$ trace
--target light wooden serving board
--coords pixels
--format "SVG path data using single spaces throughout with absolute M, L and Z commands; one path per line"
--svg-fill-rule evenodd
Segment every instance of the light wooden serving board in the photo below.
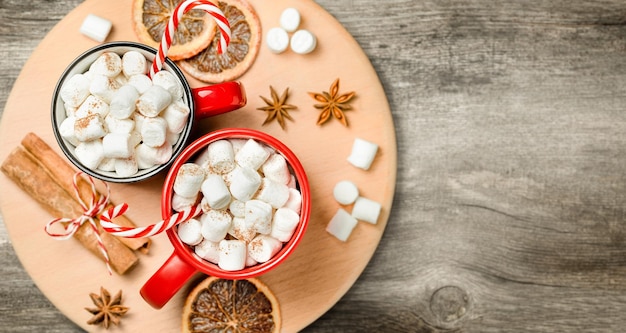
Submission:
M 387 222 L 393 199 L 396 176 L 396 145 L 393 121 L 385 93 L 368 59 L 351 35 L 328 13 L 311 0 L 292 0 L 263 1 L 251 1 L 261 20 L 264 31 L 278 25 L 279 15 L 286 7 L 296 7 L 303 15 L 302 27 L 313 32 L 318 38 L 317 50 L 307 55 L 298 55 L 289 51 L 278 55 L 271 53 L 263 44 L 253 67 L 240 79 L 247 91 L 249 105 L 235 112 L 200 121 L 198 134 L 225 127 L 244 127 L 262 130 L 285 142 L 299 157 L 308 175 L 312 190 L 312 214 L 307 234 L 293 255 L 274 271 L 260 277 L 275 293 L 281 305 L 284 332 L 294 332 L 303 329 L 332 307 L 350 288 L 368 263 L 380 240 Z M 202 275 L 189 282 L 162 310 L 156 310 L 147 305 L 138 293 L 141 286 L 171 254 L 172 247 L 165 234 L 155 236 L 149 255 L 140 254 L 140 265 L 127 274 L 109 276 L 103 263 L 73 240 L 57 241 L 46 235 L 43 227 L 52 217 L 4 175 L 0 175 L 0 207 L 15 250 L 23 265 L 39 288 L 61 312 L 88 331 L 105 331 L 99 327 L 85 324 L 91 315 L 83 308 L 92 305 L 88 295 L 103 286 L 113 292 L 123 290 L 125 304 L 131 308 L 116 332 L 175 332 L 180 330 L 182 304 L 189 289 Z M 99 1 L 87 0 L 63 19 L 40 44 L 22 70 L 8 99 L 0 127 L 0 161 L 4 159 L 20 142 L 26 133 L 33 131 L 61 154 L 52 134 L 50 119 L 50 107 L 52 92 L 61 73 L 74 58 L 97 43 L 80 34 L 79 27 L 87 14 L 95 14 L 113 22 L 113 29 L 106 41 L 137 40 L 131 28 L 130 0 Z M 333 200 L 332 189 L 340 180 L 352 180 L 359 187 L 361 195 L 381 203 L 383 208 L 377 224 L 359 223 L 346 243 L 327 234 L 325 227 L 340 205 Z M 110 184 L 114 203 L 127 202 L 131 208 L 126 215 L 139 225 L 149 225 L 160 220 L 160 192 L 165 173 L 149 181 L 130 185 Z M 355 91 L 357 96 L 351 103 L 353 110 L 346 113 L 350 124 L 346 129 L 335 118 L 322 126 L 315 125 L 320 111 L 312 107 L 315 102 L 306 92 L 328 91 L 335 78 L 341 78 L 340 93 Z M 296 121 L 288 121 L 285 131 L 276 122 L 262 126 L 266 114 L 256 109 L 265 105 L 259 96 L 270 96 L 270 84 L 280 93 L 288 87 L 291 94 L 288 102 L 299 107 L 290 113 Z M 364 171 L 351 166 L 346 160 L 356 137 L 378 143 L 380 149 L 370 170 Z M 190 79 L 191 87 L 200 87 L 202 83 Z

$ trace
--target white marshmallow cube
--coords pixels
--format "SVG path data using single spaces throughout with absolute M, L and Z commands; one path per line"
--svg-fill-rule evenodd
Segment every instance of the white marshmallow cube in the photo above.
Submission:
M 118 119 L 125 119 L 130 117 L 135 110 L 135 105 L 139 97 L 139 93 L 135 87 L 131 85 L 124 85 L 117 90 L 112 96 L 109 111 L 112 116 Z
M 75 133 L 75 124 L 76 118 L 72 116 L 65 118 L 59 126 L 59 131 L 60 135 L 72 145 L 74 146 L 78 145 L 80 141 L 76 138 Z
M 98 74 L 92 78 L 89 88 L 89 92 L 105 101 L 107 104 L 110 103 L 115 92 L 115 91 L 121 87 L 120 83 L 113 78 L 108 77 L 104 75 Z
M 90 81 L 85 75 L 81 74 L 75 74 L 67 80 L 63 85 L 60 91 L 60 96 L 64 103 L 71 107 L 79 107 L 84 100 L 89 96 Z
M 80 33 L 96 41 L 102 43 L 106 38 L 110 32 L 112 27 L 112 22 L 106 19 L 93 14 L 89 14 L 84 20 L 81 25 L 79 29 Z
M 362 197 L 356 198 L 356 200 L 352 210 L 352 216 L 358 220 L 368 222 L 372 224 L 376 224 L 381 210 L 381 204 L 375 201 Z
M 310 31 L 306 30 L 298 30 L 292 35 L 290 43 L 290 47 L 292 51 L 298 54 L 307 54 L 311 52 L 316 48 L 317 42 L 317 38 Z
M 286 203 L 289 198 L 289 189 L 286 185 L 267 178 L 263 178 L 260 188 L 257 193 L 255 197 L 257 199 L 265 202 L 269 204 L 274 208 L 280 208 Z
M 193 163 L 185 163 L 179 168 L 173 187 L 174 192 L 182 196 L 188 197 L 192 197 L 197 195 L 200 191 L 203 182 L 205 178 L 205 172 L 197 165 Z
M 246 167 L 236 167 L 233 171 L 230 180 L 230 184 L 229 189 L 233 197 L 238 200 L 242 201 L 246 201 L 252 198 L 258 189 L 261 184 L 261 177 L 258 172 L 250 168 Z
M 374 143 L 357 137 L 354 141 L 352 148 L 351 153 L 347 159 L 349 163 L 358 168 L 368 171 L 376 155 L 378 149 L 378 145 Z
M 302 200 L 302 196 L 300 191 L 294 188 L 289 188 L 289 197 L 287 201 L 282 207 L 290 209 L 299 214 L 300 214 L 301 210 Z
M 338 182 L 335 186 L 333 190 L 333 195 L 336 201 L 342 205 L 349 205 L 355 202 L 355 201 L 359 195 L 358 187 L 352 182 L 347 180 L 342 181 Z
M 288 184 L 291 179 L 291 174 L 285 158 L 280 154 L 276 153 L 271 155 L 261 167 L 261 169 L 265 177 L 280 183 L 283 184 Z
M 354 228 L 357 225 L 358 221 L 345 210 L 343 208 L 339 208 L 326 227 L 326 231 L 338 239 L 345 242 L 348 239 Z
M 281 208 L 275 211 L 273 218 L 272 225 L 271 229 L 270 236 L 282 242 L 286 242 L 290 240 L 300 220 L 299 214 L 290 209 L 286 208 Z
M 167 90 L 160 86 L 156 85 L 152 85 L 141 95 L 137 101 L 136 105 L 138 112 L 147 117 L 155 117 L 162 111 L 171 103 L 172 99 L 170 94 Z
M 249 242 L 256 236 L 257 232 L 253 225 L 247 225 L 245 218 L 233 217 L 231 227 L 228 231 L 229 235 L 237 239 L 242 241 Z
M 223 179 L 220 175 L 214 174 L 207 174 L 201 186 L 201 191 L 204 197 L 203 200 L 206 200 L 209 206 L 214 209 L 220 209 L 224 208 L 228 206 L 231 200 L 231 196 L 230 192 Z
M 221 240 L 219 243 L 219 259 L 218 266 L 222 269 L 228 271 L 234 271 L 243 269 L 245 267 L 247 251 L 246 243 L 244 241 L 236 240 Z
M 229 205 L 228 209 L 233 216 L 236 217 L 241 217 L 241 218 L 245 217 L 245 202 L 237 200 L 232 200 Z
M 282 242 L 270 236 L 266 235 L 258 235 L 247 245 L 248 255 L 252 258 L 259 263 L 264 263 L 271 259 L 275 254 L 279 252 L 282 247 Z
M 135 75 L 142 74 L 146 74 L 149 68 L 149 64 L 147 60 L 143 55 L 143 54 L 137 51 L 132 50 L 126 52 L 122 57 L 122 71 L 125 76 L 129 78 Z
M 110 107 L 105 101 L 100 98 L 90 94 L 75 112 L 74 116 L 77 118 L 82 118 L 88 115 L 93 114 L 98 114 L 104 119 L 108 115 L 110 111 Z
M 258 200 L 250 200 L 245 202 L 245 210 L 244 215 L 245 225 L 253 228 L 257 232 L 263 234 L 268 234 L 271 232 L 272 224 L 272 206 L 265 202 Z
M 103 159 L 98 166 L 97 169 L 103 171 L 111 172 L 115 172 L 116 168 L 115 170 L 116 159 L 114 158 L 103 158 Z
M 102 142 L 104 156 L 108 158 L 121 158 L 125 159 L 131 157 L 134 152 L 134 148 L 130 141 L 130 134 L 120 133 L 109 133 L 103 137 Z
M 136 88 L 140 95 L 144 93 L 153 85 L 152 81 L 147 75 L 143 74 L 136 74 L 129 77 L 127 84 L 132 86 Z
M 233 138 L 235 139 L 228 139 L 229 143 L 230 142 L 233 147 L 234 154 L 236 155 L 247 142 L 249 140 L 245 139 Z
M 300 24 L 301 16 L 299 12 L 296 8 L 290 7 L 283 10 L 279 19 L 280 25 L 282 28 L 289 32 L 293 32 L 296 31 Z
M 115 159 L 115 171 L 118 177 L 128 177 L 132 176 L 137 173 L 139 169 L 137 162 L 133 156 L 127 158 L 119 158 Z
M 249 139 L 241 148 L 235 155 L 235 160 L 237 164 L 243 167 L 247 167 L 257 171 L 265 161 L 269 158 L 270 152 L 262 145 L 253 139 Z
M 184 89 L 179 79 L 175 75 L 168 71 L 163 70 L 154 74 L 152 77 L 153 84 L 162 87 L 169 92 L 173 100 L 182 99 L 184 91 Z
M 135 149 L 135 156 L 139 165 L 140 169 L 146 169 L 158 165 L 166 163 L 171 159 L 173 152 L 172 146 L 168 144 L 165 144 L 159 147 L 151 147 L 142 143 L 137 145 Z
M 268 30 L 266 34 L 266 44 L 270 51 L 274 53 L 279 54 L 285 51 L 289 46 L 289 36 L 286 30 L 280 27 L 275 27 Z
M 172 103 L 163 111 L 162 116 L 167 122 L 167 128 L 168 132 L 175 133 L 181 133 L 189 121 L 190 111 L 189 107 L 184 103 L 180 100 Z
M 297 181 L 294 175 L 292 175 L 291 174 L 289 184 L 288 182 L 287 186 L 292 189 L 296 189 L 297 187 Z
M 75 137 L 82 142 L 89 141 L 101 138 L 107 133 L 104 128 L 104 124 L 101 118 L 98 114 L 91 114 L 87 116 L 76 120 L 74 124 Z
M 194 247 L 194 251 L 196 255 L 203 259 L 215 264 L 219 263 L 219 256 L 220 250 L 218 242 L 212 242 L 205 239 L 198 244 Z
M 195 196 L 190 197 L 186 197 L 176 194 L 178 193 L 173 193 L 172 198 L 172 209 L 175 211 L 179 212 L 191 207 L 196 203 L 197 199 L 197 195 Z
M 112 79 L 122 72 L 122 61 L 121 57 L 117 54 L 113 52 L 104 52 L 90 65 L 89 72 L 98 75 L 103 75 Z
M 161 117 L 146 117 L 142 123 L 140 131 L 143 143 L 149 146 L 154 147 L 158 147 L 166 143 L 167 135 L 167 123 L 165 119 Z
M 114 117 L 109 114 L 104 120 L 105 124 L 105 129 L 110 133 L 117 133 L 130 134 L 134 131 L 135 127 L 135 122 L 130 119 L 119 119 Z M 135 145 L 142 141 L 139 135 L 139 141 Z
M 74 153 L 77 158 L 81 164 L 90 169 L 95 169 L 103 161 L 104 157 L 103 151 L 102 144 L 101 140 L 93 140 L 79 143 L 76 147 Z
M 202 223 L 198 220 L 193 218 L 178 224 L 177 229 L 177 234 L 183 243 L 193 246 L 198 244 L 204 239 L 201 233 Z
M 208 240 L 214 242 L 218 242 L 226 237 L 227 234 L 231 227 L 232 220 L 232 216 L 228 212 L 219 210 L 210 210 L 201 216 L 202 227 L 201 232 L 203 237 Z
M 246 259 L 246 267 L 254 266 L 255 265 L 259 263 L 251 257 L 248 252 Z
M 231 143 L 227 140 L 219 140 L 211 143 L 207 146 L 208 156 L 208 164 L 211 169 L 216 172 L 220 174 L 224 174 L 230 172 L 235 168 L 236 164 L 234 158 L 234 152 Z

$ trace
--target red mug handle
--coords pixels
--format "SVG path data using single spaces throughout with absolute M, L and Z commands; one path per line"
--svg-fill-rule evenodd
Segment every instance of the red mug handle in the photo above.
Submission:
M 170 257 L 148 281 L 144 285 L 139 292 L 146 302 L 156 309 L 160 309 L 168 302 L 193 274 L 197 272 L 196 268 L 180 258 L 174 250 Z
M 195 105 L 195 116 L 201 119 L 232 111 L 240 108 L 246 105 L 247 101 L 244 87 L 240 82 L 234 81 L 229 81 L 199 88 L 192 89 L 192 92 Z

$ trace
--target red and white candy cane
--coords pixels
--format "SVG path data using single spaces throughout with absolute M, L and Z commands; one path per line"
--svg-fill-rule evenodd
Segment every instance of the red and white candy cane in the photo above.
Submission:
M 106 189 L 106 195 L 103 195 L 98 198 L 98 193 L 96 189 L 94 181 L 91 177 L 87 178 L 91 185 L 92 196 L 89 205 L 84 202 L 80 196 L 77 183 L 78 178 L 83 172 L 76 172 L 73 178 L 73 187 L 75 195 L 84 212 L 82 215 L 76 218 L 57 218 L 52 220 L 47 223 L 44 229 L 47 234 L 56 239 L 63 240 L 71 238 L 82 225 L 84 223 L 88 221 L 96 237 L 99 249 L 104 258 L 109 274 L 112 275 L 109 256 L 105 246 L 101 238 L 95 219 L 106 207 L 108 203 L 110 192 L 108 185 L 104 182 Z M 54 232 L 53 229 L 56 223 L 64 224 L 64 232 Z
M 155 58 L 150 71 L 150 78 L 162 68 L 170 46 L 171 46 L 174 33 L 183 15 L 191 9 L 202 9 L 211 15 L 217 24 L 221 35 L 220 42 L 218 46 L 218 53 L 223 53 L 230 43 L 231 33 L 229 22 L 222 11 L 214 4 L 207 0 L 185 0 L 176 7 L 166 27 Z
M 190 207 L 171 216 L 169 218 L 152 225 L 144 227 L 128 227 L 122 226 L 112 223 L 112 220 L 116 217 L 124 214 L 128 208 L 128 204 L 121 204 L 111 208 L 101 215 L 100 220 L 100 224 L 105 231 L 113 235 L 121 237 L 130 238 L 148 237 L 153 236 L 167 230 L 180 223 L 186 221 L 199 215 L 203 211 L 198 205 Z

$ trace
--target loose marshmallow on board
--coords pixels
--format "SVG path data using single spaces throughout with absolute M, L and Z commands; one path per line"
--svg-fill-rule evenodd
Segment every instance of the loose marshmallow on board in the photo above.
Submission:
M 352 210 L 352 216 L 358 220 L 368 222 L 372 224 L 376 224 L 381 210 L 381 206 L 378 202 L 362 197 L 357 198 Z
M 219 258 L 218 265 L 221 269 L 229 271 L 234 271 L 243 269 L 245 266 L 247 253 L 247 249 L 246 242 L 239 240 L 224 240 L 219 241 Z
M 279 19 L 280 25 L 284 30 L 288 32 L 292 32 L 296 31 L 300 24 L 301 16 L 299 12 L 296 8 L 291 7 L 285 9 L 281 14 Z
M 84 35 L 96 41 L 101 43 L 106 40 L 106 38 L 110 32 L 112 27 L 112 22 L 104 18 L 97 16 L 93 14 L 89 14 L 84 20 L 79 28 L 79 32 Z
M 358 221 L 345 210 L 343 208 L 339 208 L 326 227 L 326 231 L 338 239 L 345 242 L 348 239 L 354 228 L 357 225 Z
M 280 27 L 274 27 L 269 29 L 265 36 L 266 44 L 270 51 L 277 54 L 284 52 L 289 46 L 289 36 L 286 30 Z
M 344 180 L 337 183 L 333 189 L 333 193 L 335 200 L 339 203 L 343 205 L 349 205 L 355 202 L 359 195 L 358 187 L 352 182 L 347 180 Z
M 290 45 L 292 51 L 298 54 L 307 54 L 311 52 L 316 48 L 317 42 L 317 38 L 310 31 L 306 30 L 298 30 L 293 34 L 291 38 Z
M 378 145 L 372 142 L 362 139 L 356 138 L 353 143 L 352 149 L 351 153 L 347 159 L 349 163 L 358 168 L 365 170 L 369 170 L 378 150 Z

